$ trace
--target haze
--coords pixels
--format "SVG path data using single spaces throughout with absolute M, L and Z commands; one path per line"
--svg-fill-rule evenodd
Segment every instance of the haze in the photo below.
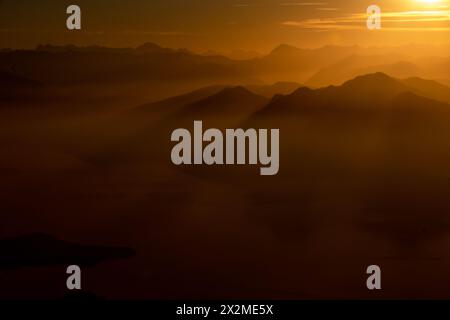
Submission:
M 449 0 L 383 0 L 375 2 L 382 8 L 382 31 L 369 31 L 365 26 L 365 10 L 374 1 L 312 0 L 221 0 L 209 1 L 205 0 L 185 1 L 178 0 L 156 1 L 135 0 L 125 1 L 110 1 L 102 0 L 90 1 L 80 0 L 75 2 L 82 8 L 82 30 L 78 32 L 68 31 L 65 26 L 66 13 L 64 9 L 74 1 L 18 1 L 6 0 L 0 2 L 0 47 L 17 48 L 33 48 L 42 43 L 109 46 L 114 47 L 134 47 L 148 41 L 156 42 L 167 47 L 183 47 L 200 52 L 212 50 L 222 53 L 239 52 L 244 56 L 255 56 L 257 52 L 266 53 L 281 42 L 301 47 L 319 47 L 325 45 L 346 45 L 381 46 L 400 45 L 409 43 L 441 45 L 449 45 L 450 13 Z

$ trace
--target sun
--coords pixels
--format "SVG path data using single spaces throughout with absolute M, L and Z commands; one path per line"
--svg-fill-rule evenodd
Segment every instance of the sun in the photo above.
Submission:
M 419 2 L 429 4 L 435 4 L 441 2 L 441 0 L 416 0 Z

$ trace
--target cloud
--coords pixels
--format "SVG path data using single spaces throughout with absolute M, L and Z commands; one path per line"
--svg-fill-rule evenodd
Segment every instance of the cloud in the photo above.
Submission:
M 104 33 L 118 34 L 120 35 L 141 36 L 154 36 L 175 37 L 193 37 L 200 36 L 198 35 L 200 34 L 191 32 L 173 31 L 169 30 L 165 31 L 161 30 L 111 30 Z
M 328 4 L 324 2 L 292 2 L 290 3 L 282 3 L 279 5 L 284 6 L 322 6 Z
M 337 11 L 340 9 L 336 8 L 316 8 L 316 10 L 323 11 Z
M 425 10 L 422 11 L 387 12 L 381 14 L 382 30 L 409 31 L 450 31 L 450 10 Z M 294 27 L 311 30 L 365 30 L 366 26 L 367 14 L 350 14 L 350 15 L 332 18 L 324 18 L 306 19 L 298 21 L 285 21 L 281 23 L 285 26 Z

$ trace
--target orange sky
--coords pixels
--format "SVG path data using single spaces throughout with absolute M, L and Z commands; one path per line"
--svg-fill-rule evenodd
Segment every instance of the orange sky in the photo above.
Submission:
M 110 0 L 48 1 L 16 0 L 0 0 L 0 47 L 29 48 L 42 43 L 87 45 L 134 46 L 150 41 L 171 47 L 184 47 L 198 51 L 212 50 L 223 51 L 238 49 L 266 52 L 282 42 L 302 47 L 316 47 L 324 45 L 399 45 L 407 43 L 450 44 L 450 0 L 263 0 L 152 0 L 132 0 L 122 1 Z M 78 4 L 82 10 L 82 31 L 68 31 L 65 26 L 66 8 L 69 4 Z M 371 32 L 366 28 L 365 17 L 366 8 L 372 4 L 380 5 L 383 13 L 381 30 Z

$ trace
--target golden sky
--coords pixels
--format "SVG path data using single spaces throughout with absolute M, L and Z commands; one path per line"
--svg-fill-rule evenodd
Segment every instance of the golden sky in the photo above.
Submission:
M 400 45 L 408 43 L 433 44 L 450 44 L 450 0 L 266 0 L 80 0 L 76 1 L 54 0 L 41 1 L 27 0 L 0 0 L 0 47 L 29 48 L 42 43 L 88 45 L 102 45 L 119 47 L 134 46 L 150 41 L 171 47 L 183 47 L 198 51 L 213 50 L 220 51 L 238 49 L 266 52 L 281 43 L 287 43 L 300 47 L 316 47 L 326 45 Z M 68 31 L 65 24 L 66 6 L 77 3 L 82 9 L 82 31 Z M 382 29 L 369 31 L 366 27 L 366 8 L 374 3 L 382 9 Z

